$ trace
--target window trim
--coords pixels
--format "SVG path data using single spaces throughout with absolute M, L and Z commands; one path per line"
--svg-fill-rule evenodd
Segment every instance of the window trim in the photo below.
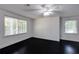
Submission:
M 73 19 L 67 20 L 67 18 L 64 22 L 64 33 L 67 34 L 73 34 L 71 35 L 75 34 L 78 34 L 78 21 L 76 20 L 71 20 Z M 65 28 L 65 22 L 67 21 L 76 21 L 76 28 L 77 32 L 75 33 L 66 33 Z
M 24 19 L 12 16 L 7 16 L 6 14 L 3 18 L 3 26 L 4 30 L 3 28 L 4 33 L 3 31 L 4 36 L 8 37 L 9 36 L 13 36 L 26 34 L 28 33 L 28 26 L 27 26 L 28 24 L 28 21 Z M 26 29 L 27 28 L 26 32 L 24 33 L 19 33 L 11 35 L 5 35 L 5 17 L 8 17 L 13 18 L 19 20 L 23 20 L 27 22 L 26 25 L 27 23 L 26 27 L 27 25 Z

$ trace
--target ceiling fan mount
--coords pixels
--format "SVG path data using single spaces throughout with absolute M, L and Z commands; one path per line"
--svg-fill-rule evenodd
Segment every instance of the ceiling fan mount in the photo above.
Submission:
M 30 5 L 31 4 L 26 4 L 24 5 L 29 7 Z

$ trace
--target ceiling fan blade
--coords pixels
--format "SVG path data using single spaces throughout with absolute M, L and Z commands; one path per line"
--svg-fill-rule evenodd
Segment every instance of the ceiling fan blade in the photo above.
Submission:
M 24 11 L 39 11 L 43 9 L 41 9 L 24 9 Z

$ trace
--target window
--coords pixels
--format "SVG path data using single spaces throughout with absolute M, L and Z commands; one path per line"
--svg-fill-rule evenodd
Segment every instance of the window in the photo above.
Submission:
M 67 20 L 69 21 L 65 21 L 65 33 L 77 33 L 77 21 L 73 20 Z
M 14 18 L 9 17 L 5 17 L 4 23 L 5 25 L 5 35 L 12 35 L 16 34 L 25 33 L 27 32 L 27 21 Z

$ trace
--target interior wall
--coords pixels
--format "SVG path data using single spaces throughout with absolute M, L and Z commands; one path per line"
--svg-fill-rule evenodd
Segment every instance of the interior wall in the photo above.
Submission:
M 32 23 L 33 20 L 29 18 L 26 18 L 13 14 L 10 13 L 5 11 L 0 11 L 0 48 L 2 48 L 15 43 L 20 41 L 24 40 L 33 36 L 33 35 L 32 31 L 33 33 L 32 28 L 33 26 L 32 25 L 33 21 Z M 4 36 L 4 16 L 9 16 L 21 19 L 27 20 L 28 24 L 27 22 L 27 30 L 28 32 L 23 34 L 19 34 L 8 36 Z
M 58 15 L 56 18 L 56 16 L 54 17 L 45 17 L 39 18 L 34 20 L 34 37 L 47 39 L 57 41 L 59 41 L 60 37 L 60 30 L 59 29 L 60 23 Z
M 52 17 L 44 17 L 33 20 L 34 19 L 27 18 L 14 14 L 4 11 L 0 10 L 0 48 L 4 48 L 5 47 L 13 44 L 26 39 L 32 37 L 42 38 L 56 41 L 59 41 L 60 37 L 60 32 L 59 28 L 60 24 L 59 17 L 58 16 Z M 28 32 L 23 34 L 19 34 L 8 36 L 4 36 L 4 17 L 6 16 L 15 17 L 16 18 L 26 20 L 28 21 L 27 28 Z
M 72 41 L 76 41 L 79 42 L 79 17 L 65 17 L 67 18 L 62 18 L 61 21 L 61 39 L 66 40 Z M 64 22 L 67 20 L 76 20 L 77 22 L 77 27 L 78 33 L 76 34 L 68 34 L 64 33 L 65 27 L 64 26 Z

